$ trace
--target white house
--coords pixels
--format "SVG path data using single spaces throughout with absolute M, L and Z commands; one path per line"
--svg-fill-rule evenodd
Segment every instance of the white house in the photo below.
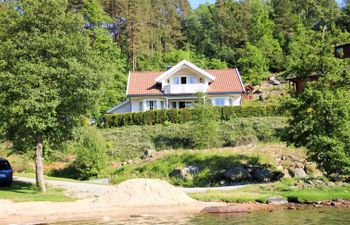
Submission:
M 113 113 L 136 112 L 160 109 L 178 109 L 191 107 L 197 98 L 196 93 L 204 93 L 211 101 L 214 106 L 241 106 L 242 95 L 245 91 L 243 83 L 239 73 L 238 69 L 204 70 L 185 60 L 184 60 L 166 71 L 160 72 L 129 72 L 126 94 L 128 99 L 122 103 L 110 109 L 107 113 Z

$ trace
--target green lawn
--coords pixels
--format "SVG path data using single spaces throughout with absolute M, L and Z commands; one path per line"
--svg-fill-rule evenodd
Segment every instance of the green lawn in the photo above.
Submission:
M 63 190 L 63 189 L 48 187 L 47 193 L 41 193 L 36 187 L 29 183 L 14 181 L 12 185 L 9 187 L 0 187 L 0 199 L 6 199 L 11 200 L 15 202 L 23 202 L 38 201 L 61 202 L 65 202 L 74 201 L 77 199 L 66 195 L 65 194 Z
M 204 193 L 191 193 L 190 196 L 196 199 L 204 201 L 212 201 L 235 202 L 265 202 L 269 197 L 278 196 L 284 197 L 293 202 L 310 202 L 330 200 L 336 199 L 338 198 L 350 200 L 350 184 L 342 184 L 338 186 L 329 187 L 325 184 L 317 187 L 306 187 L 296 188 L 293 184 L 295 181 L 291 179 L 286 179 L 279 182 L 274 183 L 270 184 L 258 184 L 249 186 L 241 189 L 228 191 L 211 191 Z
M 59 181 L 76 182 L 83 182 L 78 180 L 66 178 L 55 177 L 44 175 L 46 176 L 44 176 L 46 180 L 54 180 Z M 35 173 L 15 173 L 14 176 L 29 178 L 35 178 Z

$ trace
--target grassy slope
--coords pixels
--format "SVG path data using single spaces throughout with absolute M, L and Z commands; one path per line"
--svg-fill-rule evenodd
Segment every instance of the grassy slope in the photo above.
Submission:
M 38 201 L 61 202 L 65 202 L 72 201 L 76 200 L 76 199 L 72 197 L 66 196 L 63 190 L 63 189 L 48 187 L 47 193 L 42 193 L 36 188 L 33 185 L 28 183 L 20 182 L 15 181 L 10 187 L 0 187 L 0 199 L 6 199 L 11 200 L 15 202 L 23 202 Z
M 325 183 L 316 187 L 298 187 L 294 185 L 299 182 L 292 179 L 284 179 L 282 181 L 270 184 L 265 184 L 253 185 L 246 187 L 242 189 L 227 191 L 212 191 L 204 193 L 193 193 L 189 195 L 196 199 L 204 201 L 213 201 L 236 202 L 252 202 L 256 201 L 260 202 L 264 202 L 270 197 L 277 196 L 281 196 L 286 198 L 290 201 L 295 202 L 309 202 L 329 200 L 338 199 L 336 198 L 346 199 L 350 200 L 350 184 L 339 184 L 339 186 L 332 187 L 328 187 Z
M 148 149 L 165 150 L 172 149 L 176 150 L 181 149 L 192 149 L 193 145 L 191 137 L 193 132 L 193 127 L 190 122 L 185 124 L 174 124 L 164 125 L 160 124 L 156 125 L 138 126 L 131 126 L 109 129 L 102 129 L 101 131 L 104 136 L 105 137 L 109 147 L 109 153 L 116 161 L 125 161 L 142 156 L 144 151 Z M 286 126 L 288 118 L 282 117 L 252 117 L 250 118 L 238 118 L 232 121 L 227 121 L 221 124 L 220 129 L 222 139 L 222 146 L 231 146 L 232 143 L 244 137 L 253 136 L 263 142 L 279 141 L 280 130 Z
M 244 164 L 261 165 L 266 165 L 274 170 L 279 156 L 286 155 L 301 158 L 306 158 L 304 149 L 298 149 L 287 146 L 283 144 L 260 144 L 255 146 L 202 150 L 191 151 L 187 150 L 168 151 L 161 157 L 134 165 L 127 165 L 120 168 L 116 171 L 113 181 L 118 183 L 127 179 L 143 177 L 150 178 L 158 178 L 166 180 L 172 184 L 190 187 L 193 186 L 219 186 L 219 181 L 214 174 L 224 168 L 228 169 L 233 166 Z M 184 180 L 177 178 L 170 177 L 169 175 L 171 171 L 177 168 L 182 168 L 190 165 L 195 165 L 200 168 L 200 172 L 196 175 L 188 177 L 188 179 Z M 288 164 L 289 160 L 285 160 L 284 163 Z

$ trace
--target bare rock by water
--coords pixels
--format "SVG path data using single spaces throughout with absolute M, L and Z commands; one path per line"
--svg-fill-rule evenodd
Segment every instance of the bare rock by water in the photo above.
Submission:
M 282 197 L 272 197 L 268 199 L 267 198 L 267 202 L 268 204 L 277 205 L 288 204 L 288 200 Z

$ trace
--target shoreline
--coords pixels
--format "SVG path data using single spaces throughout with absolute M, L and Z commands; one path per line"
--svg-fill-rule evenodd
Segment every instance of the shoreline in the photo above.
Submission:
M 228 204 L 222 203 L 198 202 L 192 204 L 162 205 L 146 205 L 140 206 L 134 205 L 102 204 L 100 203 L 96 204 L 96 199 L 92 199 L 90 200 L 80 200 L 75 202 L 63 203 L 41 202 L 34 202 L 16 203 L 6 200 L 0 200 L 0 205 L 7 206 L 0 209 L 0 225 L 19 224 L 42 224 L 62 222 L 82 221 L 87 220 L 102 220 L 105 218 L 109 218 L 119 220 L 123 220 L 138 217 L 170 217 L 179 216 L 183 217 L 197 215 L 206 207 L 221 207 Z
M 249 213 L 261 211 L 267 211 L 272 212 L 282 210 L 299 210 L 308 209 L 331 208 L 350 208 L 350 201 L 343 200 L 331 201 L 326 201 L 315 203 L 291 203 L 280 205 L 275 205 L 263 203 L 234 203 L 212 202 L 197 202 L 190 204 L 164 205 L 145 205 L 141 206 L 133 205 L 103 204 L 100 203 L 96 204 L 96 199 L 90 199 L 88 200 L 80 200 L 75 202 L 63 203 L 41 202 L 34 202 L 16 203 L 6 200 L 0 200 L 0 205 L 7 205 L 0 210 L 1 225 L 18 224 L 42 224 L 93 220 L 97 221 L 124 220 L 140 217 L 147 218 L 158 218 L 177 217 L 177 218 L 208 214 L 230 214 Z
M 65 189 L 66 193 L 80 198 L 81 199 L 73 202 L 14 202 L 0 199 L 0 205 L 5 207 L 0 207 L 0 225 L 19 224 L 45 224 L 61 222 L 88 221 L 103 221 L 107 222 L 110 220 L 122 221 L 140 217 L 143 218 L 174 218 L 192 217 L 197 215 L 214 214 L 230 214 L 248 213 L 260 211 L 297 210 L 327 207 L 331 208 L 350 208 L 350 200 L 343 200 L 339 199 L 330 201 L 278 204 L 278 201 L 273 204 L 260 203 L 256 202 L 247 203 L 227 203 L 220 201 L 213 201 L 207 202 L 191 199 L 184 191 L 184 189 L 177 188 L 165 182 L 158 179 L 132 179 L 115 186 L 99 185 L 61 181 L 46 181 L 50 185 Z M 24 182 L 34 182 L 34 180 L 29 178 L 16 178 Z

